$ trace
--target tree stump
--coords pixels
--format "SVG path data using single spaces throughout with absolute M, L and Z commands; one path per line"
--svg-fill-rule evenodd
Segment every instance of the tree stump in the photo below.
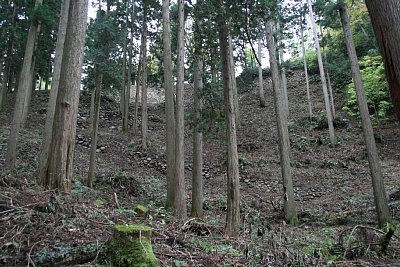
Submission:
M 159 266 L 159 262 L 153 252 L 151 245 L 151 238 L 152 230 L 150 227 L 141 225 L 118 225 L 114 227 L 114 231 L 110 245 L 109 250 L 110 255 L 113 266 L 140 267 L 152 267 Z

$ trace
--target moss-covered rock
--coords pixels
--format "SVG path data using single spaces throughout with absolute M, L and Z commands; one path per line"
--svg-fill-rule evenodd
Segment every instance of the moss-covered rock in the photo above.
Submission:
M 117 225 L 114 227 L 114 231 L 108 252 L 111 262 L 113 266 L 136 267 L 154 267 L 159 266 L 159 262 L 152 251 L 151 240 L 152 229 L 150 227 L 141 225 Z
M 148 209 L 144 206 L 139 204 L 139 206 L 138 204 L 135 208 L 135 210 L 137 214 L 142 216 L 147 214 L 148 213 Z

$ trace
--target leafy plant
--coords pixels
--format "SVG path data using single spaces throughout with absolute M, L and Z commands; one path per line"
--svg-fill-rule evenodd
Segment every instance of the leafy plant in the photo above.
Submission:
M 188 266 L 187 262 L 185 261 L 179 260 L 175 260 L 174 263 L 175 265 L 173 266 L 180 267 Z
M 384 66 L 380 56 L 365 56 L 360 62 L 362 78 L 369 111 L 372 117 L 376 119 L 388 119 L 392 113 L 393 107 L 391 103 L 388 87 L 388 84 L 385 77 Z M 354 83 L 350 83 L 347 87 L 347 92 L 344 110 L 351 116 L 360 116 Z

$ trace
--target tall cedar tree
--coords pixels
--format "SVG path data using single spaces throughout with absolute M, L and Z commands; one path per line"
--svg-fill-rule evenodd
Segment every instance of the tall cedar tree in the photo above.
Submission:
M 233 46 L 232 37 L 230 33 L 228 33 L 229 54 L 229 61 L 231 66 L 230 69 L 232 85 L 233 89 L 234 104 L 235 120 L 237 129 L 238 128 L 240 128 L 240 116 L 239 99 L 236 82 L 235 68 L 236 66 L 233 54 Z
M 270 20 L 266 24 L 266 31 L 267 43 L 269 54 L 271 73 L 274 92 L 274 99 L 277 122 L 277 127 L 279 140 L 280 162 L 283 181 L 284 207 L 285 217 L 285 221 L 293 225 L 298 225 L 298 219 L 294 199 L 294 195 L 292 177 L 292 173 L 290 163 L 290 157 L 291 153 L 290 148 L 290 144 L 288 128 L 288 120 L 286 107 L 286 103 L 283 85 L 281 80 L 282 76 L 279 72 L 277 45 L 273 35 L 273 26 L 274 22 Z
M 383 181 L 383 177 L 374 135 L 373 128 L 371 122 L 366 99 L 363 87 L 358 60 L 352 34 L 348 15 L 346 9 L 345 3 L 342 3 L 339 9 L 342 24 L 345 36 L 348 53 L 351 64 L 351 69 L 354 81 L 360 112 L 361 119 L 367 151 L 368 159 L 372 181 L 375 205 L 379 224 L 382 228 L 391 218 Z
M 307 98 L 308 106 L 309 120 L 311 121 L 313 116 L 312 111 L 312 105 L 310 92 L 309 79 L 308 75 L 307 58 L 306 52 L 304 39 L 303 20 L 303 13 L 301 13 L 300 24 L 300 37 L 302 49 L 303 62 L 305 77 L 305 81 Z
M 34 52 L 36 40 L 40 29 L 40 21 L 34 16 L 33 16 L 29 30 L 25 48 L 24 57 L 20 74 L 15 105 L 13 115 L 7 149 L 7 152 L 5 161 L 5 165 L 10 168 L 15 168 L 17 148 L 20 128 L 23 127 L 24 115 L 28 114 L 23 109 L 27 109 L 30 98 L 30 95 L 32 91 L 34 67 L 35 67 L 35 56 Z M 35 11 L 42 4 L 42 0 L 37 0 L 35 4 Z
M 148 121 L 147 98 L 147 37 L 148 33 L 147 24 L 147 11 L 148 9 L 146 1 L 143 1 L 144 8 L 143 15 L 142 38 L 141 50 L 142 54 L 141 63 L 141 74 L 140 72 L 141 80 L 141 146 L 142 150 L 147 150 L 148 128 Z
M 385 0 L 379 1 L 369 0 L 365 0 L 371 20 L 380 51 L 384 62 L 386 75 L 389 85 L 389 87 L 398 120 L 400 120 L 400 42 L 400 27 L 398 27 L 400 20 L 400 1 L 396 0 Z
M 239 234 L 240 226 L 240 191 L 238 159 L 237 145 L 236 128 L 233 87 L 231 69 L 232 65 L 230 61 L 229 46 L 229 34 L 227 24 L 223 15 L 218 14 L 217 19 L 219 30 L 219 37 L 221 58 L 224 93 L 225 113 L 227 137 L 227 212 L 225 230 L 226 236 L 235 237 Z
M 65 192 L 70 192 L 71 188 L 73 169 L 73 159 L 75 143 L 76 121 L 78 110 L 79 99 L 84 48 L 87 18 L 88 6 L 88 0 L 78 0 L 70 2 L 66 35 L 61 68 L 61 73 L 52 133 L 52 137 L 46 171 L 46 176 L 43 183 L 47 188 L 56 189 Z
M 175 190 L 175 129 L 174 95 L 173 87 L 172 66 L 171 37 L 169 9 L 169 0 L 163 0 L 162 12 L 163 20 L 163 56 L 164 78 L 165 101 L 166 125 L 166 143 L 167 165 L 167 188 L 166 207 L 170 208 L 174 206 Z
M 179 220 L 183 220 L 187 217 L 187 213 L 185 195 L 184 163 L 184 48 L 185 50 L 184 43 L 185 26 L 184 15 L 184 0 L 178 0 L 178 41 L 177 74 L 176 97 L 176 123 L 175 144 L 176 148 L 175 155 L 175 206 L 174 204 L 175 211 L 175 215 Z
M 38 177 L 37 178 L 40 184 L 44 181 L 46 176 L 45 171 L 47 167 L 48 153 L 49 153 L 52 135 L 52 131 L 56 106 L 57 97 L 60 78 L 61 72 L 61 66 L 63 54 L 66 31 L 68 20 L 68 14 L 69 10 L 70 0 L 63 0 L 62 2 L 59 25 L 58 30 L 54 64 L 54 68 L 52 76 L 52 81 L 51 86 L 50 95 L 47 107 L 46 119 L 44 131 L 43 135 L 43 139 L 39 155 Z
M 0 109 L 1 111 L 4 107 L 7 99 L 7 93 L 9 85 L 9 77 L 12 65 L 13 51 L 15 39 L 15 32 L 12 30 L 9 35 L 7 42 L 6 54 L 6 58 L 4 64 L 2 79 L 2 81 L 0 87 Z M 18 6 L 16 2 L 14 2 L 13 5 L 13 10 L 11 15 L 10 16 L 10 24 L 11 28 L 15 28 L 16 24 L 18 13 L 17 14 Z
M 120 101 L 120 105 L 122 120 L 122 131 L 125 133 L 129 132 L 128 131 L 128 124 L 129 116 L 128 118 L 129 103 L 129 99 L 127 99 L 127 95 L 129 90 L 130 90 L 130 86 L 128 86 L 126 72 L 127 74 L 127 50 L 128 28 L 128 17 L 129 1 L 124 1 L 125 9 L 125 18 L 123 48 L 123 56 L 122 73 L 121 94 Z
M 309 10 L 309 14 L 313 31 L 315 47 L 316 47 L 317 56 L 321 80 L 323 92 L 324 97 L 325 107 L 327 117 L 329 132 L 330 141 L 332 146 L 334 146 L 336 142 L 335 137 L 335 133 L 334 129 L 332 112 L 327 85 L 326 80 L 326 79 L 320 47 L 319 43 L 317 30 L 314 17 L 311 0 L 307 0 Z
M 263 80 L 263 73 L 262 66 L 260 63 L 258 68 L 259 72 L 259 84 L 258 89 L 259 87 L 258 94 L 260 107 L 266 107 L 266 103 L 263 85 L 264 78 Z M 261 61 L 262 55 L 262 36 L 260 36 L 258 40 L 258 57 Z
M 203 137 L 202 130 L 200 124 L 201 119 L 202 103 L 202 94 L 203 86 L 202 75 L 203 63 L 201 57 L 201 48 L 198 48 L 199 44 L 196 41 L 196 54 L 194 70 L 194 104 L 193 102 L 196 125 L 193 129 L 193 162 L 192 185 L 192 204 L 191 217 L 203 218 L 203 182 L 202 178 L 203 162 Z

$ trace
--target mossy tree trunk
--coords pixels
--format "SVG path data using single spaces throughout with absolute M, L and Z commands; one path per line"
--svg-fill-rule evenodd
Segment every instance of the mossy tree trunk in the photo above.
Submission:
M 153 252 L 151 244 L 151 238 L 152 230 L 150 227 L 139 225 L 118 225 L 114 227 L 113 235 L 109 245 L 108 256 L 110 259 L 113 266 L 135 267 L 139 266 L 154 267 L 159 266 L 159 262 Z

